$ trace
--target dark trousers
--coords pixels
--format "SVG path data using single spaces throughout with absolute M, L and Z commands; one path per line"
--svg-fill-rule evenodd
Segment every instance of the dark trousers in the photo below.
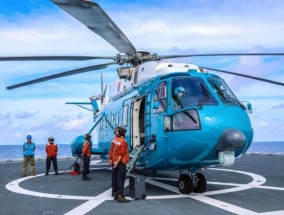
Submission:
M 125 181 L 126 179 L 126 164 L 120 163 L 119 163 L 116 168 L 113 168 L 112 175 L 112 188 L 113 192 L 117 192 L 118 193 L 123 194 Z
M 90 157 L 86 156 L 83 156 L 83 177 L 86 177 L 89 172 Z
M 57 158 L 55 157 L 47 157 L 46 160 L 46 173 L 48 173 L 50 169 L 51 162 L 51 160 L 53 164 L 53 168 L 56 174 L 57 173 L 58 173 Z

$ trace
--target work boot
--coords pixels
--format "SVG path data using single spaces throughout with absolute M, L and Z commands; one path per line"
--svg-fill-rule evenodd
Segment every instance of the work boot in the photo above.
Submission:
M 46 177 L 49 173 L 47 172 L 45 173 Z
M 113 194 L 114 200 L 117 200 L 118 199 L 118 195 L 117 192 L 114 192 Z
M 91 179 L 89 177 L 85 176 L 84 175 L 82 179 L 85 181 L 89 181 Z
M 36 176 L 35 172 L 31 172 L 32 177 L 33 176 Z
M 58 172 L 55 172 L 55 175 L 58 175 Z
M 22 177 L 26 177 L 26 174 L 24 173 L 20 176 Z
M 120 203 L 128 203 L 131 201 L 126 199 L 125 198 L 122 194 L 116 194 L 118 195 L 117 202 Z

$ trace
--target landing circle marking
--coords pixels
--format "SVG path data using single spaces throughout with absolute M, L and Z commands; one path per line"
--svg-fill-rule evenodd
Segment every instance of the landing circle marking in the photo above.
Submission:
M 40 175 L 20 178 L 10 182 L 6 185 L 6 189 L 7 189 L 13 192 L 28 195 L 40 197 L 53 198 L 63 199 L 84 200 L 93 200 L 98 198 L 98 196 L 84 196 L 66 195 L 44 193 L 28 190 L 20 187 L 20 183 L 33 178 L 38 177 L 44 176 L 44 174 L 38 174 Z M 212 170 L 222 171 L 233 172 L 243 174 L 252 177 L 252 181 L 246 184 L 229 184 L 235 187 L 219 190 L 214 191 L 210 191 L 197 195 L 205 195 L 205 196 L 212 195 L 222 194 L 227 193 L 240 191 L 253 188 L 260 186 L 266 182 L 266 179 L 262 176 L 252 173 L 241 171 L 226 169 L 214 169 Z M 169 190 L 170 188 L 162 183 L 157 183 L 153 180 L 147 180 L 148 183 L 151 183 L 161 187 Z M 110 190 L 105 192 L 104 191 L 105 195 L 98 195 L 103 198 L 104 196 L 105 200 L 111 200 L 110 194 Z M 147 196 L 147 199 L 154 199 L 157 197 L 158 200 L 161 196 Z M 175 198 L 183 197 L 185 195 L 179 194 L 181 195 L 175 195 Z M 173 186 L 170 190 L 179 193 L 177 188 L 173 190 Z M 221 184 L 227 185 L 225 183 L 220 183 Z M 217 184 L 219 182 L 214 182 Z M 173 194 L 169 196 L 174 196 Z M 194 194 L 192 195 L 196 195 L 198 194 Z

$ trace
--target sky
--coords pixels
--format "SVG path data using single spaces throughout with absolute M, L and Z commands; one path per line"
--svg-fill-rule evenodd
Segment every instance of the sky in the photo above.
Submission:
M 136 49 L 141 49 L 162 54 L 229 53 L 240 52 L 244 53 L 261 52 L 284 52 L 284 15 L 282 11 L 284 7 L 284 1 L 280 0 L 178 0 L 172 1 L 168 0 L 118 1 L 105 0 L 96 1 L 127 36 Z M 100 76 L 102 71 L 105 84 L 117 79 L 116 66 L 111 66 L 106 69 L 62 78 L 12 90 L 6 90 L 8 86 L 43 76 L 109 61 L 101 61 L 67 62 L 62 61 L 36 62 L 0 62 L 0 145 L 21 144 L 25 141 L 27 134 L 31 134 L 35 143 L 40 144 L 46 144 L 48 136 L 53 136 L 57 143 L 68 144 L 77 136 L 88 132 L 93 124 L 92 113 L 72 105 L 66 105 L 65 102 L 79 102 L 88 101 L 89 97 L 100 94 Z M 9 56 L 73 55 L 114 56 L 118 53 L 113 47 L 78 21 L 48 0 L 0 0 L 0 56 Z M 253 108 L 253 113 L 249 115 L 254 129 L 254 141 L 284 141 L 284 87 L 234 76 L 211 72 L 224 78 L 240 101 L 249 101 Z M 215 57 L 178 59 L 184 62 L 270 79 L 284 83 L 284 57 Z

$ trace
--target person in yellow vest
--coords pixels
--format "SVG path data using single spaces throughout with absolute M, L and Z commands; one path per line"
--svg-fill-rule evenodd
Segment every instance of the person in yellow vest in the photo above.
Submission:
M 27 172 L 28 164 L 30 164 L 30 169 L 32 177 L 33 176 L 35 176 L 35 161 L 34 157 L 35 153 L 35 144 L 30 140 L 32 140 L 32 136 L 31 135 L 27 135 L 27 140 L 23 145 L 23 153 L 24 157 L 23 160 L 23 164 L 22 177 L 25 177 Z
M 56 176 L 57 174 L 58 176 L 58 172 L 57 157 L 58 148 L 57 144 L 54 143 L 54 139 L 53 137 L 49 137 L 48 139 L 49 143 L 46 144 L 46 151 L 47 155 L 46 162 L 46 174 L 44 175 L 48 175 L 49 173 L 51 162 L 51 160 L 53 164 L 53 168 Z
M 125 139 L 126 130 L 124 128 L 120 127 L 116 127 L 114 131 L 115 137 L 112 141 L 111 147 L 109 153 L 109 159 L 108 163 L 113 166 L 112 181 L 112 188 L 113 192 L 114 200 L 117 200 L 117 202 L 122 203 L 130 202 L 129 200 L 125 199 L 123 192 L 124 191 L 124 187 L 126 176 L 126 166 L 129 159 L 128 147 L 127 143 Z
M 83 165 L 83 175 L 82 179 L 86 181 L 89 181 L 90 179 L 87 175 L 89 172 L 89 168 L 91 153 L 91 148 L 90 143 L 91 135 L 89 134 L 85 134 L 85 141 L 82 149 Z

